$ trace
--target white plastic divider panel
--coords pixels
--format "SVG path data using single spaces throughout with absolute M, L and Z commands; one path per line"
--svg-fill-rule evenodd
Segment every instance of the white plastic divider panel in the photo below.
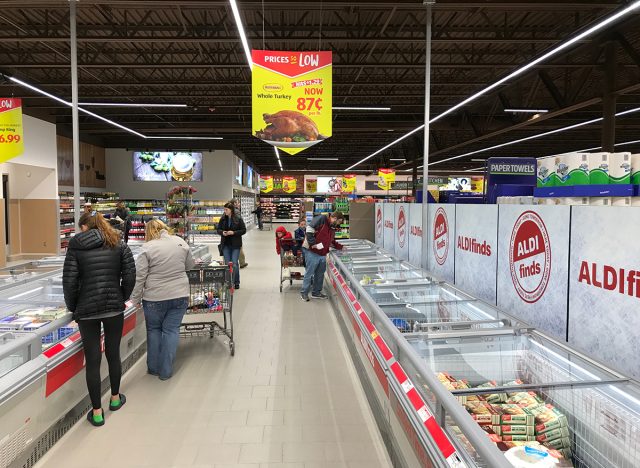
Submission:
M 383 233 L 383 245 L 384 249 L 390 252 L 394 252 L 395 246 L 395 208 L 394 204 L 390 203 L 383 203 L 383 218 L 384 222 Z
M 570 206 L 539 206 L 499 205 L 497 306 L 562 341 L 566 341 L 567 327 L 567 302 L 569 247 Z
M 640 379 L 640 340 L 638 336 L 640 329 L 640 244 L 638 230 L 640 223 L 640 209 L 632 207 L 577 207 L 572 207 L 571 226 L 571 246 L 569 282 L 569 344 L 579 349 L 636 379 Z
M 466 292 L 491 304 L 496 304 L 497 249 L 498 205 L 457 205 L 456 210 L 455 253 L 455 284 Z
M 378 246 L 383 247 L 383 227 L 384 223 L 383 216 L 383 203 L 375 203 L 375 242 Z
M 456 205 L 452 204 L 428 204 L 428 226 L 426 227 L 428 239 L 426 252 L 422 252 L 423 258 L 426 258 L 426 263 L 427 269 L 439 278 L 449 282 L 454 283 L 455 275 L 455 256 L 454 252 L 455 246 L 456 224 Z
M 408 239 L 410 226 L 410 213 L 409 209 L 410 205 L 405 203 L 399 204 L 395 204 L 395 227 L 394 225 L 395 234 L 394 249 L 395 255 L 404 260 L 409 260 L 409 243 Z
M 413 265 L 419 267 L 426 268 L 427 266 L 422 255 L 423 232 L 422 221 L 422 204 L 409 204 L 409 226 L 410 226 L 408 235 L 409 253 L 409 262 Z

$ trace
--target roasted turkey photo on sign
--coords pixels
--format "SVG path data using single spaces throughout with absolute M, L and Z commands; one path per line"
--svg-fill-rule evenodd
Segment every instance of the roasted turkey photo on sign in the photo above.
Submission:
M 317 143 L 326 138 L 322 135 L 320 135 L 316 124 L 312 119 L 297 111 L 283 110 L 273 114 L 263 113 L 264 122 L 268 124 L 263 130 L 256 132 L 257 137 L 274 146 L 286 148 L 304 148 L 309 147 Z

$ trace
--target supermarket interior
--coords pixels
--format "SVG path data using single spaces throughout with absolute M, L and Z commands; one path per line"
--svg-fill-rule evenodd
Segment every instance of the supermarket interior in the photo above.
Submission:
M 505 1 L 405 0 L 2 0 L 0 8 L 0 468 L 204 467 L 225 468 L 639 468 L 640 460 L 640 0 Z M 105 294 L 104 259 L 91 254 L 118 256 L 117 267 L 108 272 L 116 288 Z M 152 368 L 160 345 L 169 376 Z M 137 266 L 135 289 L 127 263 Z

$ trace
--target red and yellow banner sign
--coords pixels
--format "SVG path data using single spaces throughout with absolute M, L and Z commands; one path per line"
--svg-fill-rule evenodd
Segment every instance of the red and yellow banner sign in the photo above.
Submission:
M 356 189 L 356 179 L 357 181 L 356 175 L 351 174 L 347 174 L 342 177 L 342 192 L 348 194 L 350 194 L 355 193 Z
M 285 176 L 282 180 L 282 188 L 283 192 L 288 193 L 292 193 L 296 192 L 297 188 L 296 178 L 289 176 Z
M 279 195 L 284 194 L 303 194 L 304 184 L 303 176 L 293 175 L 294 176 L 278 175 L 262 175 L 259 182 L 260 192 L 263 194 Z
M 332 51 L 301 52 L 252 50 L 253 65 L 252 78 L 252 135 L 290 154 L 295 154 L 332 136 Z
M 24 152 L 23 129 L 21 99 L 7 98 L 0 98 L 0 164 L 20 155 Z
M 383 190 L 391 190 L 391 184 L 395 181 L 396 171 L 393 169 L 379 169 L 378 174 L 378 187 Z

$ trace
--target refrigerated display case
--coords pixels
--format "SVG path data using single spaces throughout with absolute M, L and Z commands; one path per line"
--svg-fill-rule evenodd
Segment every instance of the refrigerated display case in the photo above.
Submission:
M 334 290 L 332 299 L 373 411 L 395 465 L 399 466 L 532 467 L 630 468 L 640 466 L 640 387 L 638 383 L 538 331 L 508 314 L 482 302 L 366 241 L 353 241 L 343 250 L 329 255 L 328 275 Z

